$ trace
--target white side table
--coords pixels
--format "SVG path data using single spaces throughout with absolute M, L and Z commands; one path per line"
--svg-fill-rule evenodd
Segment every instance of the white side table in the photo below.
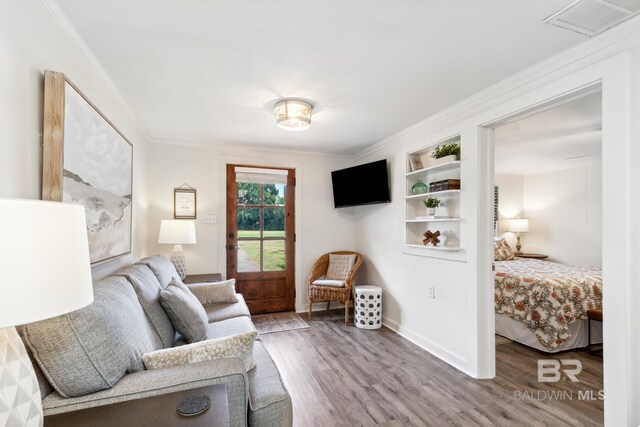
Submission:
M 354 320 L 356 327 L 364 329 L 379 329 L 382 325 L 382 289 L 377 286 L 357 286 L 353 288 L 355 295 L 354 304 L 355 320 Z

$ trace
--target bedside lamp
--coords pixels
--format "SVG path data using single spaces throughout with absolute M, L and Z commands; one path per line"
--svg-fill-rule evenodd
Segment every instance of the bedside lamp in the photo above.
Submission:
M 186 262 L 183 249 L 182 244 L 196 244 L 195 221 L 187 220 L 162 220 L 161 223 L 158 244 L 174 244 L 171 260 L 180 276 L 180 280 L 186 278 Z
M 521 218 L 509 219 L 508 227 L 507 231 L 511 232 L 516 233 L 517 241 L 516 246 L 516 250 L 515 254 L 521 254 L 521 238 L 520 233 L 524 233 L 529 232 L 529 220 Z
M 43 420 L 40 392 L 34 370 L 21 339 L 14 326 L 30 323 L 62 315 L 89 305 L 93 300 L 93 292 L 85 214 L 84 206 L 33 200 L 0 200 L 0 259 L 2 263 L 2 279 L 0 287 L 0 421 L 9 426 L 42 426 Z

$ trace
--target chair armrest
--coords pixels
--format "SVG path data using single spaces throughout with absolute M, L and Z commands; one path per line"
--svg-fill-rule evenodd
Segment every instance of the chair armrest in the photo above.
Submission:
M 54 392 L 46 396 L 42 401 L 44 416 L 51 415 L 142 398 L 217 384 L 226 384 L 231 425 L 247 425 L 248 379 L 242 360 L 237 358 L 227 358 L 162 369 L 148 370 L 127 374 L 112 388 L 80 397 L 65 398 Z

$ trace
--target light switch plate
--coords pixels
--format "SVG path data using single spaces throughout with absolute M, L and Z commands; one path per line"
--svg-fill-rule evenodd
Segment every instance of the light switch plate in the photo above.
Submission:
M 427 290 L 427 294 L 428 298 L 433 299 L 435 299 L 435 285 L 429 285 Z
M 207 224 L 217 224 L 217 215 L 213 214 L 205 214 L 203 217 L 204 223 Z

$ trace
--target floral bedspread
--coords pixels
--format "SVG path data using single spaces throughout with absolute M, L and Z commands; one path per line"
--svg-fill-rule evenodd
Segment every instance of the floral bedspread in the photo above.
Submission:
M 549 349 L 554 349 L 570 337 L 569 324 L 579 319 L 586 319 L 586 312 L 588 308 L 602 307 L 602 274 L 600 268 L 583 268 L 540 260 L 515 258 L 515 260 L 496 261 L 495 294 L 495 307 L 496 313 L 504 314 L 525 324 L 536 336 L 541 345 Z

